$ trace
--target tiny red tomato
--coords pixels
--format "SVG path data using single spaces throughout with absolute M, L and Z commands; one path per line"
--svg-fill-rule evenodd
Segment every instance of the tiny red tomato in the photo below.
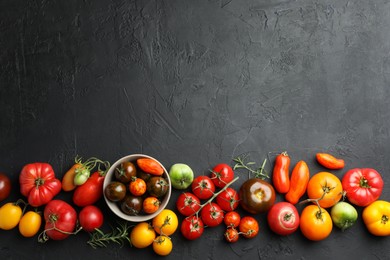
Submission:
M 272 206 L 268 213 L 267 217 L 267 221 L 271 230 L 277 234 L 282 235 L 288 235 L 294 233 L 299 227 L 299 220 L 300 220 L 298 212 L 296 208 L 293 204 L 286 202 L 278 202 Z
M 213 227 L 217 226 L 222 223 L 224 217 L 224 213 L 220 207 L 215 203 L 212 202 L 205 205 L 200 212 L 201 218 L 204 224 L 209 227 Z
M 238 227 L 241 219 L 240 214 L 235 211 L 231 211 L 227 213 L 226 213 L 224 217 L 224 222 L 227 227 L 234 227 L 234 228 Z
M 227 211 L 227 212 L 235 210 L 238 207 L 239 203 L 239 197 L 238 193 L 235 189 L 228 187 L 217 196 L 216 199 L 217 204 L 223 209 L 221 210 Z
M 212 180 L 207 176 L 199 176 L 194 179 L 194 180 L 191 187 L 192 188 L 192 192 L 200 199 L 208 199 L 212 197 L 215 191 L 215 186 Z
M 226 186 L 226 184 L 227 184 L 233 180 L 234 176 L 234 172 L 232 168 L 229 165 L 221 163 L 221 164 L 216 165 L 211 172 L 211 178 L 216 187 L 222 188 Z
M 200 201 L 198 197 L 197 197 L 193 194 L 189 192 L 185 192 L 180 195 L 179 196 L 176 202 L 176 206 L 179 212 L 184 216 L 189 216 L 197 212 L 200 208 Z
M 181 225 L 181 232 L 184 237 L 189 240 L 194 240 L 200 237 L 203 233 L 204 229 L 204 225 L 202 220 L 198 216 L 194 215 L 184 219 Z
M 136 178 L 136 177 L 132 179 L 129 185 L 129 191 L 135 196 L 141 196 L 146 193 L 147 187 L 146 183 L 143 179 L 139 178 Z
M 96 229 L 100 228 L 102 226 L 103 222 L 103 215 L 101 210 L 97 207 L 93 205 L 90 205 L 85 207 L 80 211 L 79 216 L 79 221 L 80 225 L 84 230 L 88 232 L 92 232 Z
M 252 238 L 256 236 L 258 236 L 257 235 L 259 231 L 259 225 L 257 221 L 257 220 L 250 216 L 246 216 L 242 218 L 239 225 L 239 230 L 244 237 L 247 238 Z
M 233 227 L 228 227 L 224 234 L 224 236 L 227 242 L 232 243 L 234 243 L 238 241 L 239 236 L 239 232 Z

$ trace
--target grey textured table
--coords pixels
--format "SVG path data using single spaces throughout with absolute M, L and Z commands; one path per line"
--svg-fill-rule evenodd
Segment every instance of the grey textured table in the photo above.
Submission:
M 308 163 L 312 175 L 323 169 L 314 160 L 315 152 L 326 151 L 344 158 L 348 167 L 372 167 L 382 173 L 385 183 L 382 199 L 390 200 L 389 145 L 390 112 L 388 103 L 390 95 L 390 0 L 299 0 L 291 1 L 285 0 L 115 1 L 74 1 L 37 1 L 1 0 L 0 5 L 0 107 L 2 115 L 0 121 L 0 170 L 11 176 L 14 187 L 10 202 L 20 197 L 17 179 L 23 164 L 42 160 L 52 164 L 58 176 L 62 176 L 71 165 L 75 155 L 86 157 L 94 156 L 113 162 L 126 154 L 143 153 L 156 157 L 168 168 L 176 162 L 188 163 L 198 175 L 207 174 L 210 167 L 221 162 L 232 163 L 232 157 L 250 151 L 259 163 L 271 152 L 288 150 L 293 163 L 303 159 Z M 389 239 L 370 236 L 360 218 L 354 227 L 344 233 L 336 229 L 322 242 L 309 242 L 299 231 L 287 238 L 272 234 L 265 221 L 265 215 L 258 215 L 261 231 L 255 239 L 241 241 L 231 245 L 222 240 L 223 227 L 208 228 L 200 240 L 186 241 L 178 231 L 173 237 L 174 249 L 168 259 L 221 259 L 226 258 L 317 259 L 342 258 L 355 259 L 389 259 Z M 154 258 L 151 248 L 142 250 L 112 245 L 105 249 L 94 250 L 87 245 L 88 235 L 83 233 L 60 242 L 51 241 L 40 245 L 36 239 L 23 239 L 16 230 L 0 232 L 0 259 L 91 259 Z M 99 205 L 105 210 L 107 223 L 115 223 L 116 219 L 100 200 Z M 174 191 L 169 207 L 174 209 L 175 200 L 180 192 Z M 234 188 L 247 178 L 243 173 Z M 344 174 L 343 170 L 333 172 L 340 177 Z

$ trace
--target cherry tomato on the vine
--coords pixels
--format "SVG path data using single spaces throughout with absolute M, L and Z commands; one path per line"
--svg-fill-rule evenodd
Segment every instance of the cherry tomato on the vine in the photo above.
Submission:
M 189 192 L 185 192 L 185 193 L 180 194 L 176 202 L 176 206 L 179 212 L 184 216 L 189 216 L 197 212 L 200 208 L 200 201 L 198 197 L 197 197 L 193 194 Z
M 226 185 L 227 184 L 233 180 L 234 176 L 234 172 L 232 168 L 229 165 L 222 163 L 217 165 L 212 169 L 211 174 L 211 178 L 215 186 L 221 188 L 225 187 Z
M 224 213 L 218 204 L 212 202 L 205 205 L 200 212 L 201 218 L 206 226 L 213 227 L 217 226 L 222 223 L 224 217 Z
M 223 210 L 227 212 L 235 210 L 238 207 L 239 203 L 239 197 L 238 193 L 235 189 L 228 187 L 223 191 L 216 197 L 216 201 L 217 203 L 222 209 Z
M 246 216 L 242 218 L 239 225 L 239 230 L 244 237 L 247 238 L 251 238 L 256 237 L 259 231 L 259 225 L 257 220 L 250 216 Z
M 207 176 L 199 176 L 195 178 L 191 186 L 192 190 L 192 191 L 198 198 L 202 200 L 211 198 L 213 195 L 215 191 L 215 186 L 212 180 Z
M 193 215 L 194 216 L 187 217 L 184 219 L 181 225 L 181 232 L 184 237 L 189 240 L 193 240 L 197 239 L 203 234 L 204 230 L 204 226 L 203 222 L 199 216 Z
M 227 213 L 226 213 L 224 217 L 224 224 L 228 227 L 234 227 L 234 228 L 238 227 L 241 220 L 240 214 L 235 211 L 231 211 Z
M 238 241 L 239 236 L 239 232 L 233 227 L 228 227 L 225 232 L 224 235 L 225 238 L 227 242 L 232 243 L 234 243 Z

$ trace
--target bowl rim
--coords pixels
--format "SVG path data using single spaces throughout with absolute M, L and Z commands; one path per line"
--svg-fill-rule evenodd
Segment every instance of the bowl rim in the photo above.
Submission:
M 170 199 L 172 190 L 171 182 L 168 171 L 166 169 L 158 160 L 151 156 L 144 154 L 132 154 L 124 156 L 111 165 L 107 173 L 103 183 L 103 193 L 104 199 L 107 205 L 112 212 L 117 216 L 127 221 L 134 222 L 142 222 L 147 221 L 155 217 L 164 209 L 165 209 Z M 117 166 L 121 164 L 122 162 L 129 161 L 133 162 L 140 158 L 148 158 L 154 160 L 161 165 L 164 171 L 163 175 L 167 181 L 169 185 L 168 192 L 161 201 L 159 209 L 155 212 L 151 214 L 131 216 L 124 213 L 122 211 L 119 207 L 116 202 L 109 201 L 106 197 L 104 191 L 108 184 L 112 181 L 114 181 L 113 173 Z

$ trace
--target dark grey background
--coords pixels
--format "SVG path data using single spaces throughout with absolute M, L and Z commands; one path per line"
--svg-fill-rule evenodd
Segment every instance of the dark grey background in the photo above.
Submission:
M 20 197 L 17 178 L 22 166 L 31 162 L 42 161 L 51 163 L 60 178 L 70 166 L 76 154 L 86 158 L 93 156 L 112 162 L 127 154 L 144 153 L 158 158 L 167 168 L 178 162 L 188 163 L 197 175 L 208 174 L 208 169 L 221 162 L 231 163 L 234 156 L 249 151 L 259 164 L 270 153 L 288 150 L 293 164 L 302 159 L 308 163 L 312 175 L 323 169 L 314 160 L 315 153 L 323 150 L 346 159 L 346 169 L 333 172 L 341 178 L 346 170 L 355 167 L 372 167 L 382 173 L 385 183 L 382 199 L 390 201 L 389 147 L 390 15 L 390 1 L 384 0 L 284 0 L 114 1 L 72 0 L 66 1 L 44 0 L 40 1 L 0 0 L 0 134 L 0 170 L 11 176 L 14 187 L 10 202 Z M 361 219 L 349 230 L 343 233 L 337 229 L 323 242 L 310 242 L 298 232 L 286 238 L 271 234 L 263 215 L 259 215 L 261 233 L 252 240 L 241 239 L 238 243 L 230 245 L 223 240 L 224 227 L 208 228 L 200 240 L 189 242 L 178 232 L 171 237 L 175 247 L 168 259 L 274 258 L 283 259 L 327 259 L 331 258 L 388 259 L 389 238 L 376 238 L 367 232 Z M 94 250 L 87 245 L 88 235 L 83 233 L 60 242 L 38 243 L 36 238 L 24 239 L 16 230 L 0 232 L 0 259 L 53 259 L 88 258 L 92 259 L 151 258 L 155 256 L 151 248 L 140 250 L 112 245 L 105 249 Z M 106 223 L 114 224 L 117 220 L 100 200 L 99 205 L 106 211 Z M 237 188 L 247 178 L 246 174 L 238 173 L 241 178 L 233 187 Z M 174 191 L 169 206 L 172 210 L 179 191 Z M 68 194 L 61 194 L 62 198 L 70 200 Z

